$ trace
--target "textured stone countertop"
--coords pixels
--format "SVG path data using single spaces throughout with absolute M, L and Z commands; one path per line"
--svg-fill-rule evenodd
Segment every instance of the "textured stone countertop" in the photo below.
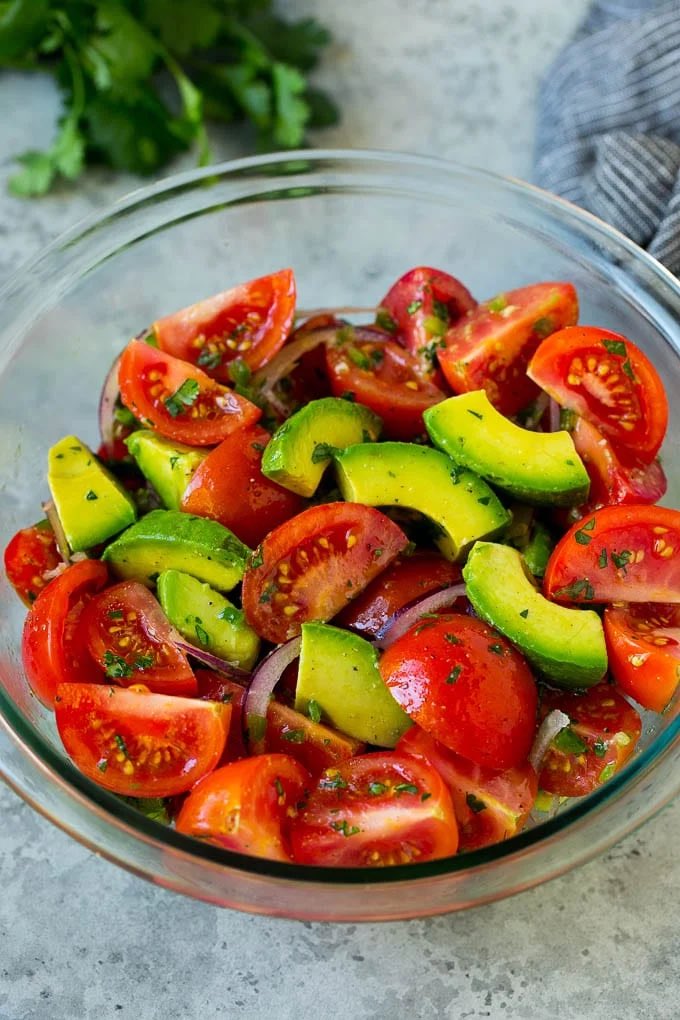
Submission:
M 188 900 L 141 881 L 81 848 L 2 787 L 0 796 L 0 1020 L 200 1020 L 274 1017 L 303 1019 L 339 1015 L 359 1020 L 486 1017 L 531 1020 L 617 1020 L 677 1017 L 680 986 L 680 937 L 675 904 L 680 877 L 677 847 L 680 834 L 680 802 L 673 805 L 603 857 L 543 887 L 481 909 L 429 920 L 361 926 L 300 923 L 248 916 Z M 295 13 L 315 12 L 334 30 L 335 42 L 320 77 L 342 101 L 343 124 L 317 138 L 318 145 L 401 149 L 435 154 L 518 176 L 529 175 L 534 102 L 539 76 L 586 9 L 586 0 L 302 0 L 288 0 Z M 0 77 L 0 266 L 2 278 L 68 225 L 139 183 L 104 172 L 91 173 L 78 189 L 28 203 L 9 198 L 4 187 L 11 153 L 48 142 L 57 105 L 49 83 L 8 75 Z M 247 141 L 240 135 L 217 146 L 223 158 L 244 153 Z

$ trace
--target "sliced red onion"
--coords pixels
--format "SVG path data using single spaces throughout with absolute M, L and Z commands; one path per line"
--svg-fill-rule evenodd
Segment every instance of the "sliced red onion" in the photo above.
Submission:
M 111 457 L 113 454 L 115 410 L 119 394 L 118 373 L 120 361 L 119 355 L 113 363 L 106 377 L 102 388 L 99 405 L 99 426 L 102 442 Z
M 42 509 L 54 534 L 56 545 L 59 553 L 66 564 L 71 563 L 72 555 L 60 518 L 53 500 L 42 502 Z
M 550 399 L 547 393 L 541 392 L 534 402 L 530 412 L 523 424 L 526 429 L 533 430 L 538 426 L 542 419 L 545 412 L 548 408 Z
M 451 586 L 408 604 L 392 615 L 378 632 L 373 642 L 374 646 L 381 649 L 386 649 L 405 633 L 425 614 L 432 613 L 451 605 L 459 598 L 466 595 L 466 588 L 464 584 Z
M 267 713 L 270 700 L 276 685 L 287 666 L 300 655 L 301 638 L 295 637 L 276 648 L 264 658 L 254 673 L 245 701 L 245 715 L 248 732 L 248 742 L 251 753 L 256 754 L 263 752 Z
M 555 432 L 560 431 L 560 423 L 561 409 L 559 404 L 552 398 L 549 399 L 549 426 L 550 432 Z
M 265 367 L 255 374 L 252 381 L 254 386 L 261 389 L 264 395 L 268 395 L 279 380 L 288 375 L 293 369 L 302 356 L 319 346 L 334 339 L 337 331 L 333 329 L 325 328 L 306 333 L 284 346 L 278 353 Z
M 211 669 L 224 675 L 234 682 L 246 687 L 251 682 L 251 673 L 244 669 L 201 648 L 184 641 L 181 637 L 177 636 L 173 642 L 177 648 L 187 655 L 192 657 Z
M 528 760 L 538 774 L 550 745 L 555 738 L 571 721 L 568 715 L 560 710 L 553 710 L 543 720 L 536 734 Z
M 339 307 L 331 307 L 311 309 L 298 309 L 295 314 L 295 320 L 312 318 L 322 315 L 330 315 L 338 317 L 346 315 L 370 315 L 374 317 L 377 311 L 375 306 L 370 307 L 358 306 L 341 306 Z

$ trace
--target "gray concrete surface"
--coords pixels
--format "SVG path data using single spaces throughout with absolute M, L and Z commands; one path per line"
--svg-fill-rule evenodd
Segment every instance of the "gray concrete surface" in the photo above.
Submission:
M 680 875 L 676 849 L 680 832 L 680 804 L 675 804 L 604 857 L 544 887 L 475 911 L 432 920 L 368 926 L 307 924 L 250 917 L 192 902 L 141 882 L 84 850 L 35 814 L 6 789 L 0 787 L 0 1020 L 211 1020 L 215 1018 L 311 1018 L 340 1015 L 358 1020 L 491 1017 L 512 1020 L 628 1020 L 677 1018 L 680 986 L 680 938 L 674 904 Z M 441 155 L 520 176 L 529 174 L 534 98 L 540 73 L 586 9 L 586 0 L 344 0 L 287 0 L 295 14 L 315 12 L 333 29 L 336 41 L 319 78 L 341 99 L 343 124 L 317 138 L 319 144 L 403 149 Z M 70 223 L 139 183 L 104 172 L 91 173 L 76 191 L 65 189 L 43 201 L 23 203 L 5 195 L 9 154 L 49 139 L 56 107 L 49 84 L 14 75 L 0 78 L 0 278 Z M 215 148 L 224 157 L 243 153 L 249 141 L 241 134 L 220 140 Z

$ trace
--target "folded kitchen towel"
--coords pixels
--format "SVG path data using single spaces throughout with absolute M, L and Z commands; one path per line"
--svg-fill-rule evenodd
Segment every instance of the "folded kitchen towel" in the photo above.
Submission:
M 550 68 L 543 82 L 540 94 L 534 179 L 538 184 L 599 215 L 641 245 L 674 272 L 680 276 L 680 0 L 597 0 L 575 35 Z

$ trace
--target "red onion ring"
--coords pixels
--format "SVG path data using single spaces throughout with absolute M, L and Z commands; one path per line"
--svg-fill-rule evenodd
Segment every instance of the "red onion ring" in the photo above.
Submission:
M 561 407 L 553 398 L 550 398 L 549 403 L 549 426 L 550 432 L 556 432 L 561 430 L 560 421 Z
M 528 759 L 536 772 L 540 772 L 541 766 L 550 745 L 555 738 L 571 721 L 568 715 L 557 709 L 550 712 L 543 720 L 536 734 Z
M 224 675 L 239 685 L 246 687 L 251 682 L 251 673 L 246 670 L 199 647 L 193 645 L 185 641 L 178 635 L 173 641 L 174 645 L 185 654 L 192 657 L 211 669 Z
M 346 315 L 362 315 L 366 314 L 375 316 L 377 309 L 375 306 L 370 307 L 358 306 L 342 306 L 338 307 L 332 307 L 309 309 L 298 309 L 295 314 L 295 320 L 312 318 L 322 315 L 330 315 L 338 317 Z
M 374 646 L 380 649 L 385 649 L 389 647 L 404 634 L 424 615 L 452 605 L 459 598 L 466 595 L 466 588 L 464 584 L 458 584 L 436 592 L 403 607 L 391 616 L 378 632 L 373 642 Z
M 109 456 L 113 456 L 115 409 L 119 394 L 118 373 L 121 356 L 117 356 L 110 368 L 103 385 L 100 398 L 98 415 L 99 421 L 99 428 L 102 442 Z
M 255 387 L 261 389 L 262 393 L 268 395 L 279 380 L 289 374 L 303 355 L 313 350 L 320 345 L 334 339 L 337 331 L 333 329 L 324 328 L 306 333 L 283 347 L 267 365 L 253 376 L 252 382 Z
M 54 501 L 50 500 L 42 503 L 42 509 L 53 532 L 58 552 L 67 565 L 72 561 L 72 554 L 59 516 Z
M 263 753 L 267 711 L 275 687 L 287 666 L 300 655 L 301 638 L 295 637 L 274 649 L 262 661 L 254 673 L 249 687 L 244 706 L 249 748 L 252 754 Z

